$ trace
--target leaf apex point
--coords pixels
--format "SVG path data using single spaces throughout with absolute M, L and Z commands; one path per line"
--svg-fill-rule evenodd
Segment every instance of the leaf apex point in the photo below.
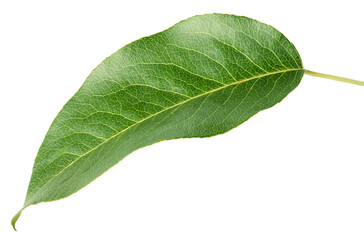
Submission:
M 21 210 L 15 215 L 14 216 L 11 221 L 11 224 L 14 230 L 17 231 L 16 227 L 15 226 L 16 223 L 20 216 L 22 212 L 22 210 Z

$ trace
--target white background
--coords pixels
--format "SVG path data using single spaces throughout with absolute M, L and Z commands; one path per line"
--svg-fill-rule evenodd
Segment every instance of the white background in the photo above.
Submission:
M 127 240 L 148 239 L 187 239 L 191 240 L 212 239 L 290 239 L 364 239 L 364 155 L 363 151 L 364 129 L 364 87 L 307 76 L 302 79 L 302 83 L 281 103 L 258 114 L 237 128 L 223 135 L 206 139 L 188 139 L 163 142 L 138 150 L 79 192 L 63 200 L 32 206 L 25 210 L 17 224 L 18 232 L 13 231 L 10 225 L 11 218 L 22 206 L 36 153 L 50 124 L 60 109 L 81 85 L 89 73 L 105 58 L 126 44 L 139 38 L 161 31 L 186 18 L 199 14 L 218 12 L 247 16 L 272 25 L 285 34 L 300 52 L 305 68 L 316 71 L 364 80 L 363 66 L 364 44 L 363 27 L 364 19 L 362 1 L 258 1 L 136 1 L 15 1 L 0 1 L 0 146 L 0 239 L 123 239 Z

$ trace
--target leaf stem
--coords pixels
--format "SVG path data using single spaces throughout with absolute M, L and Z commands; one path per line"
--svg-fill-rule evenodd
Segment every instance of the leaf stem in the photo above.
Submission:
M 342 82 L 354 84 L 362 86 L 364 86 L 364 82 L 347 78 L 340 77 L 332 75 L 325 74 L 312 71 L 308 70 L 305 69 L 305 74 L 317 77 L 319 77 L 334 80 Z

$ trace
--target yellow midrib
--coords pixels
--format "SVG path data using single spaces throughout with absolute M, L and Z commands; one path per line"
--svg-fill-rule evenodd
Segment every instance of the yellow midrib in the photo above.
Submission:
M 292 71 L 296 71 L 303 70 L 303 68 L 299 68 L 297 69 L 288 69 L 272 72 L 249 78 L 234 82 L 230 84 L 225 85 L 210 91 L 205 92 L 201 94 L 190 98 L 186 100 L 172 106 L 168 107 L 164 109 L 163 110 L 151 115 L 144 119 L 140 121 L 138 121 L 129 126 L 118 133 L 107 139 L 103 142 L 85 153 L 81 155 L 73 161 L 58 173 L 55 175 L 33 194 L 31 198 L 24 203 L 24 205 L 23 209 L 32 204 L 31 202 L 34 198 L 35 195 L 39 192 L 54 179 L 80 159 L 112 139 L 118 136 L 124 132 L 138 124 L 139 124 L 155 116 L 168 110 L 183 104 L 192 100 L 203 96 L 220 90 L 231 86 L 245 82 L 264 77 L 276 74 L 288 72 Z

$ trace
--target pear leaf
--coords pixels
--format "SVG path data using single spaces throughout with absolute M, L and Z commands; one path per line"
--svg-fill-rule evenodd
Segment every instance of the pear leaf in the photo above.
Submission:
M 134 151 L 145 146 L 164 140 L 181 138 L 208 137 L 224 133 L 236 127 L 260 111 L 269 108 L 278 103 L 299 84 L 305 71 L 300 57 L 296 49 L 283 34 L 270 26 L 246 17 L 222 14 L 207 14 L 193 17 L 183 21 L 164 31 L 138 40 L 125 46 L 106 59 L 93 70 L 79 90 L 65 105 L 54 120 L 48 131 L 36 157 L 24 205 L 13 219 L 13 228 L 23 209 L 34 204 L 62 199 L 78 191 Z

